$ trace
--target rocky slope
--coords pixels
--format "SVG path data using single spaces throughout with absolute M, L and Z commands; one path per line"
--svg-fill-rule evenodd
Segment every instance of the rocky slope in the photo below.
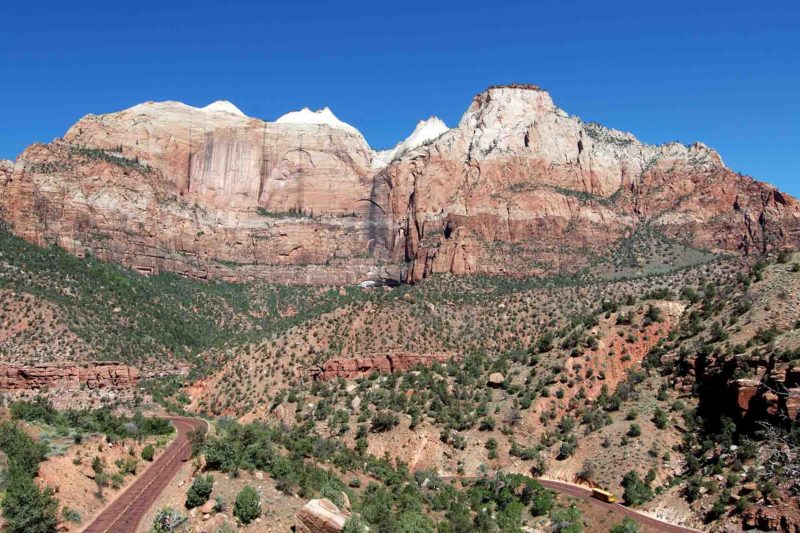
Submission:
M 553 269 L 574 271 L 643 222 L 699 248 L 753 253 L 800 242 L 800 207 L 794 199 L 725 167 L 717 153 L 702 144 L 649 146 L 624 133 L 584 122 L 556 107 L 548 93 L 531 85 L 494 86 L 476 97 L 456 128 L 448 130 L 438 119 L 420 123 L 425 139 L 420 145 L 411 137 L 390 155 L 372 151 L 361 134 L 326 110 L 293 112 L 272 123 L 248 117 L 227 101 L 199 109 L 175 102 L 148 102 L 117 113 L 84 116 L 60 141 L 28 147 L 12 166 L 0 164 L 0 210 L 17 234 L 37 244 L 54 242 L 78 255 L 88 253 L 147 272 L 174 271 L 193 276 L 240 280 L 258 278 L 284 283 L 345 284 L 371 278 L 390 278 L 417 281 L 435 272 L 535 275 Z

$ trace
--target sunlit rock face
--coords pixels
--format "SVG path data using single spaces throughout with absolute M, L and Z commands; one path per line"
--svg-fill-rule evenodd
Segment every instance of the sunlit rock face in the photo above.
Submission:
M 770 186 L 739 175 L 726 168 L 718 153 L 699 143 L 688 147 L 675 142 L 657 147 L 641 143 L 631 135 L 584 122 L 556 107 L 548 93 L 534 86 L 518 85 L 491 88 L 476 97 L 458 125 L 424 147 L 400 157 L 377 174 L 372 196 L 394 222 L 381 237 L 396 261 L 405 262 L 408 280 L 419 280 L 434 272 L 516 274 L 535 274 L 573 269 L 585 263 L 592 254 L 601 252 L 633 227 L 647 220 L 665 233 L 707 249 L 754 252 L 786 242 L 798 243 L 798 203 Z
M 451 129 L 435 117 L 421 122 L 410 136 L 391 150 L 375 153 L 358 131 L 326 109 L 290 112 L 273 123 L 247 116 L 230 102 L 219 101 L 200 109 L 177 102 L 148 102 L 120 112 L 82 117 L 59 141 L 29 146 L 13 163 L 0 161 L 0 214 L 16 234 L 38 244 L 55 243 L 78 255 L 89 253 L 148 273 L 171 271 L 195 277 L 338 285 L 383 277 L 415 282 L 437 272 L 530 275 L 574 271 L 642 222 L 692 245 L 708 249 L 755 253 L 800 241 L 800 208 L 794 199 L 725 167 L 719 155 L 703 144 L 648 146 L 629 134 L 584 122 L 558 108 L 548 93 L 531 85 L 495 86 L 476 96 L 457 126 Z

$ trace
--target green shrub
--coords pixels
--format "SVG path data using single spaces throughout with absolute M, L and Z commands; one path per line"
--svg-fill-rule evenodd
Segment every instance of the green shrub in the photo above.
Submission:
M 246 486 L 239 493 L 236 498 L 233 510 L 233 514 L 241 523 L 246 525 L 258 518 L 261 514 L 260 497 L 256 490 L 250 486 Z
M 153 461 L 155 453 L 155 450 L 152 444 L 147 444 L 142 450 L 141 455 L 142 459 L 149 462 Z
M 548 514 L 553 507 L 554 498 L 552 492 L 548 490 L 544 490 L 537 493 L 533 499 L 533 502 L 531 508 L 531 513 L 535 516 L 542 516 Z
M 2 501 L 3 515 L 6 521 L 6 526 L 4 530 L 10 533 L 50 533 L 56 531 L 57 519 L 56 514 L 58 503 L 53 496 L 54 492 L 52 488 L 40 489 L 30 474 L 17 468 L 9 469 L 5 495 Z
M 389 430 L 398 425 L 399 419 L 397 415 L 388 411 L 382 411 L 374 414 L 372 418 L 370 430 L 372 432 L 384 432 Z
M 188 519 L 176 510 L 175 510 L 170 507 L 166 507 L 159 510 L 154 520 L 153 526 L 150 533 L 174 533 L 181 530 L 185 525 Z
M 193 482 L 188 491 L 185 506 L 189 509 L 203 505 L 207 502 L 212 492 L 214 479 L 210 474 L 206 476 L 198 476 Z
M 616 525 L 610 529 L 610 533 L 639 533 L 641 529 L 639 523 L 635 520 L 629 517 L 625 517 L 621 523 Z
M 624 488 L 623 499 L 630 505 L 639 505 L 645 503 L 653 498 L 653 494 L 650 486 L 643 481 L 641 479 L 636 471 L 631 470 L 623 477 L 622 485 Z

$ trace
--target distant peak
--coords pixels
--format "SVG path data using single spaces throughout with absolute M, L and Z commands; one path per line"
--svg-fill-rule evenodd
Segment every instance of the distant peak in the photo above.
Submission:
M 399 153 L 402 151 L 410 150 L 439 137 L 449 129 L 445 123 L 437 117 L 432 116 L 427 119 L 419 121 L 414 131 L 402 142 L 397 147 Z
M 536 91 L 547 92 L 537 85 L 533 84 L 511 83 L 509 84 L 502 84 L 489 86 L 486 91 L 490 91 L 496 89 L 515 89 Z
M 342 129 L 349 132 L 363 137 L 357 129 L 350 125 L 338 119 L 328 107 L 314 111 L 310 110 L 307 106 L 301 110 L 287 113 L 278 118 L 275 122 L 285 124 L 309 124 L 326 125 L 333 128 Z
M 206 111 L 219 112 L 223 112 L 237 115 L 242 117 L 246 116 L 240 109 L 230 102 L 226 100 L 218 100 L 202 108 L 202 110 Z
M 430 141 L 436 139 L 449 130 L 448 126 L 438 117 L 432 116 L 425 120 L 420 120 L 414 130 L 408 137 L 393 148 L 375 153 L 373 160 L 373 168 L 381 168 L 389 164 L 390 162 L 403 153 L 414 149 Z

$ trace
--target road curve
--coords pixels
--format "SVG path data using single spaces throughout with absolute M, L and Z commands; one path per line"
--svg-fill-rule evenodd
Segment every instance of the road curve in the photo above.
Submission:
M 191 445 L 188 437 L 191 430 L 199 429 L 206 430 L 208 425 L 204 420 L 182 417 L 169 417 L 177 432 L 176 438 L 130 486 L 112 502 L 84 529 L 84 533 L 134 533 L 139 523 L 145 514 L 191 454 Z
M 569 496 L 585 499 L 596 506 L 604 508 L 621 515 L 627 516 L 636 520 L 640 523 L 656 531 L 668 533 L 696 533 L 698 530 L 672 524 L 657 519 L 629 508 L 617 503 L 607 503 L 592 497 L 591 490 L 572 484 L 564 482 L 540 478 L 536 480 L 546 488 Z

